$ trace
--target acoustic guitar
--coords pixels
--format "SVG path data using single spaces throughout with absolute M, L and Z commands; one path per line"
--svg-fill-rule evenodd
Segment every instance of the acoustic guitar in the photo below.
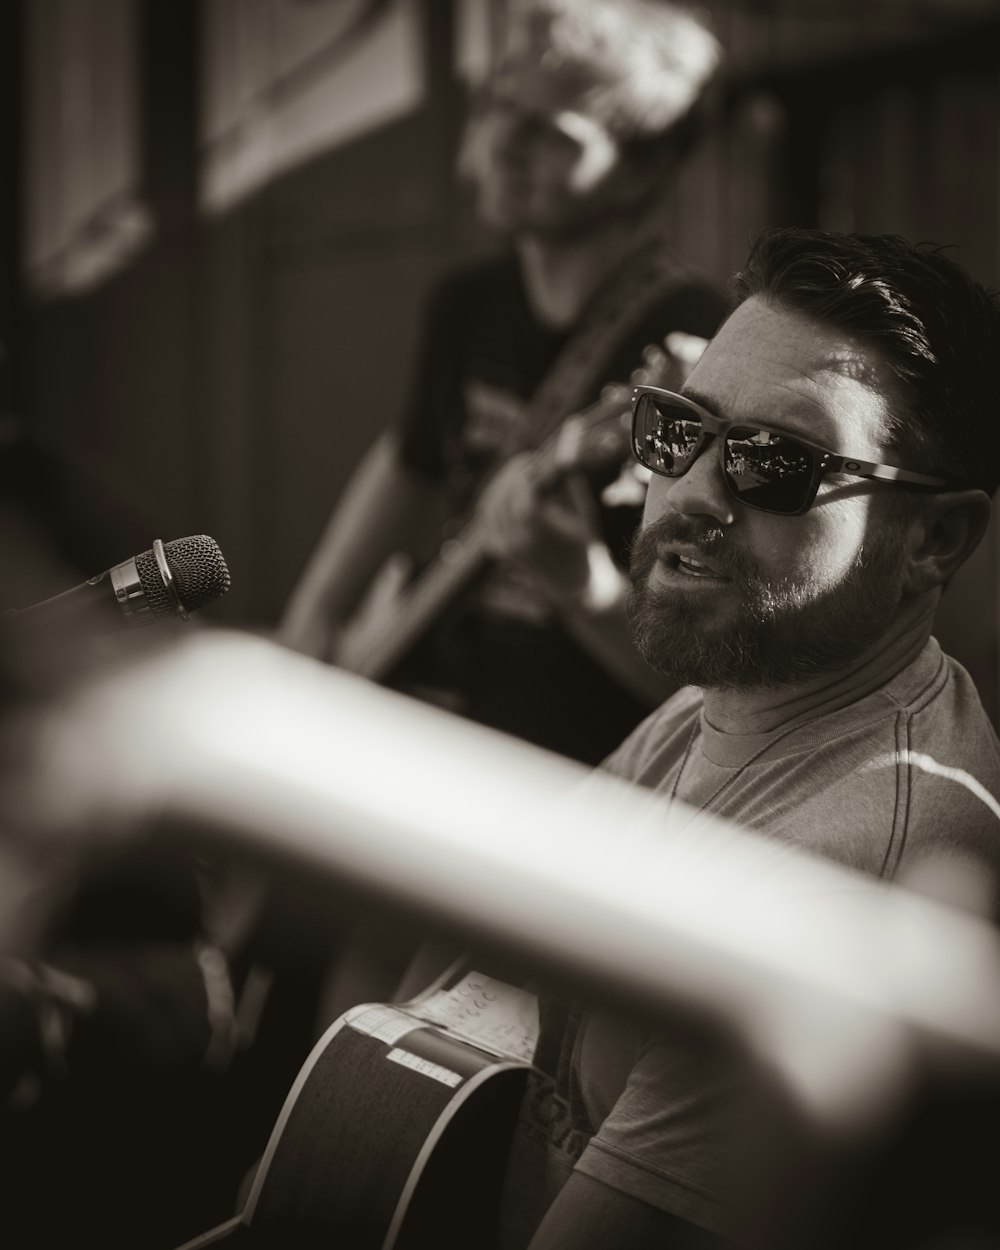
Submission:
M 428 1244 L 446 1250 L 488 1245 L 497 1223 L 504 1165 L 533 1051 L 538 1022 L 533 996 L 495 979 L 456 965 L 426 993 L 404 1005 L 366 1004 L 352 1008 L 331 1025 L 307 1059 L 286 1100 L 258 1168 L 243 1211 L 179 1249 L 200 1250 L 214 1246 L 303 1250 L 344 1246 L 345 1250 L 423 1250 Z
M 339 667 L 377 681 L 386 676 L 440 615 L 490 562 L 486 528 L 475 506 L 463 524 L 449 533 L 434 558 L 412 579 L 407 558 L 391 558 L 376 577 L 372 587 L 339 638 L 333 659 Z M 541 485 L 571 471 L 608 467 L 625 457 L 630 437 L 630 409 L 620 387 L 609 387 L 595 404 L 569 417 L 531 453 L 525 469 Z M 632 372 L 628 386 L 645 385 L 679 386 L 706 340 L 684 334 L 687 359 L 652 346 L 655 359 Z

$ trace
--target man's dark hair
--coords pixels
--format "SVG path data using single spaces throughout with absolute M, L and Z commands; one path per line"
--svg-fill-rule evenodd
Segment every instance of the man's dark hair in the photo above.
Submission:
M 757 238 L 745 267 L 733 281 L 738 304 L 752 296 L 804 313 L 857 339 L 864 347 L 874 348 L 891 371 L 901 405 L 891 405 L 887 440 L 900 455 L 901 466 L 942 476 L 957 486 L 976 486 L 992 494 L 1000 480 L 996 433 L 1000 418 L 1000 304 L 995 293 L 984 288 L 933 244 L 912 244 L 897 236 L 872 236 L 787 228 L 768 228 Z

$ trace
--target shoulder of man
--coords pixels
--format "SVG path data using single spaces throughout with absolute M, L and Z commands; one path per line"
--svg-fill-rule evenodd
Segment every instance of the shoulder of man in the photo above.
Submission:
M 970 856 L 986 865 L 1000 881 L 1000 743 L 970 676 L 960 664 L 945 655 L 946 676 L 939 689 L 925 703 L 912 711 L 906 726 L 906 739 L 897 747 L 895 763 L 902 780 L 904 768 L 909 800 L 906 843 L 901 849 L 897 869 L 920 857 L 959 854 Z
M 923 857 L 965 853 L 1000 873 L 1000 745 L 969 676 L 961 666 L 938 652 L 939 666 L 932 682 L 873 716 L 858 716 L 857 723 L 788 765 L 784 816 L 778 811 L 773 833 L 863 871 L 892 878 Z

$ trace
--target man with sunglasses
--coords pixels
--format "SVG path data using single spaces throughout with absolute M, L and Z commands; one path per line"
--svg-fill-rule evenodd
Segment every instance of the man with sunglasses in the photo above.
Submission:
M 947 584 L 984 535 L 1000 468 L 992 449 L 1000 403 L 1000 310 L 995 299 L 940 252 L 892 237 L 847 236 L 787 229 L 764 232 L 736 282 L 737 304 L 677 393 L 640 386 L 634 396 L 633 451 L 650 474 L 644 517 L 632 549 L 630 614 L 639 651 L 653 667 L 683 686 L 612 754 L 603 767 L 681 805 L 679 820 L 704 811 L 888 880 L 918 881 L 931 865 L 994 900 L 1000 856 L 1000 745 L 967 672 L 942 653 L 931 633 L 935 609 Z M 596 1009 L 543 996 L 536 1066 L 508 1168 L 507 1247 L 711 1247 L 734 1230 L 734 1182 L 768 1140 L 767 1118 L 738 1128 L 733 1074 L 683 1037 L 651 1033 Z
M 650 664 L 702 693 L 681 692 L 612 757 L 618 772 L 656 740 L 659 760 L 668 722 L 697 738 L 666 770 L 680 797 L 698 802 L 706 785 L 730 783 L 715 810 L 770 827 L 775 817 L 746 803 L 758 790 L 751 777 L 816 733 L 818 720 L 848 706 L 853 727 L 867 699 L 907 710 L 919 691 L 922 728 L 940 714 L 940 733 L 949 740 L 973 717 L 965 751 L 984 750 L 994 780 L 996 740 L 967 678 L 931 641 L 934 611 L 945 586 L 983 536 L 999 467 L 987 454 L 1000 400 L 993 359 L 1000 342 L 1000 316 L 994 299 L 941 253 L 893 239 L 779 230 L 764 233 L 736 281 L 737 305 L 678 394 L 638 387 L 633 400 L 633 451 L 651 475 L 642 525 L 633 545 L 631 613 L 637 646 Z M 891 849 L 839 848 L 826 816 L 825 849 L 876 871 L 897 859 L 907 827 L 896 828 Z M 703 734 L 713 731 L 754 735 L 760 765 L 742 762 L 743 776 L 727 774 L 741 762 Z M 966 837 L 995 830 L 995 813 L 977 800 L 968 816 Z M 939 740 L 883 741 L 877 731 L 875 752 L 936 747 Z M 840 721 L 823 721 L 824 759 L 833 755 Z M 864 807 L 885 791 L 869 789 L 879 770 L 865 769 Z M 768 751 L 755 735 L 784 734 L 784 746 Z M 815 771 L 799 802 L 818 799 Z

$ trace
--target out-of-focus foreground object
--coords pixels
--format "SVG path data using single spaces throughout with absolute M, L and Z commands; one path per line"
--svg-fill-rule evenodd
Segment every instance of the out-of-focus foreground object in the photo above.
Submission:
M 1000 951 L 989 923 L 905 889 L 887 887 L 653 797 L 245 635 L 209 631 L 126 660 L 70 688 L 52 704 L 7 717 L 2 792 L 5 850 L 26 880 L 44 847 L 56 858 L 86 854 L 97 829 L 102 842 L 170 833 L 253 857 L 292 858 L 327 876 L 333 889 L 377 897 L 477 946 L 549 972 L 629 1009 L 684 1018 L 732 1040 L 755 1077 L 762 1112 L 741 1160 L 745 1244 L 761 1247 L 859 1245 L 876 1229 L 880 1247 L 916 1247 L 927 1229 L 942 1239 L 964 1229 L 963 1247 L 996 1244 L 1000 1215 L 985 1176 L 983 1133 L 995 1123 L 1000 1055 Z M 14 897 L 0 918 L 5 946 L 20 950 L 31 935 Z

